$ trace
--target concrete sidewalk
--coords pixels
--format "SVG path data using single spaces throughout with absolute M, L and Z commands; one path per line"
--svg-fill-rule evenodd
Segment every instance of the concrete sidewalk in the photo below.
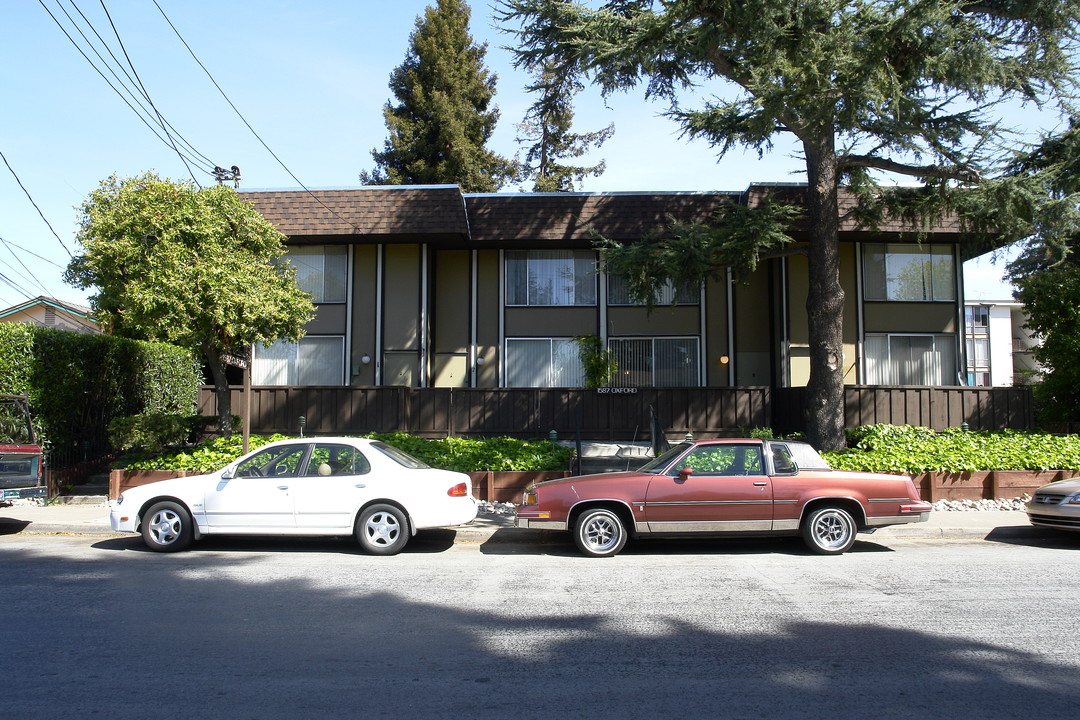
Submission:
M 108 524 L 109 507 L 105 504 L 89 505 L 52 505 L 46 506 L 20 505 L 0 508 L 0 535 L 17 533 L 46 534 L 115 535 Z M 1032 529 L 1023 511 L 933 511 L 928 522 L 882 528 L 873 534 L 875 538 L 936 539 L 940 538 L 963 539 L 982 539 L 994 532 L 1021 532 Z M 473 543 L 484 542 L 528 543 L 540 541 L 540 532 L 515 528 L 512 515 L 498 512 L 482 512 L 472 524 L 455 528 L 457 541 Z

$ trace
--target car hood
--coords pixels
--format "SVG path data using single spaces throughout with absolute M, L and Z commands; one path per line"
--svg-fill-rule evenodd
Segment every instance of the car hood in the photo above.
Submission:
M 1057 494 L 1068 494 L 1080 491 L 1080 477 L 1056 482 L 1041 487 L 1035 492 L 1051 492 Z
M 166 479 L 126 489 L 121 493 L 125 500 L 144 498 L 154 495 L 173 494 L 179 494 L 183 492 L 190 492 L 194 488 L 208 482 L 220 480 L 221 470 L 208 474 Z

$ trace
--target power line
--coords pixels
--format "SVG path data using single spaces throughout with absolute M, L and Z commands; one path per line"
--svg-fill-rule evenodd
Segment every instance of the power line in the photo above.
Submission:
M 20 187 L 42 219 L 49 228 L 53 235 L 58 241 L 70 257 L 73 257 L 71 252 L 46 218 L 39 207 L 25 187 L 20 179 L 8 162 L 2 151 L 0 151 L 0 157 L 11 173 Z
M 19 264 L 25 273 L 43 292 L 47 296 L 51 297 L 55 296 L 34 274 L 23 262 L 10 246 L 6 240 L 0 235 L 0 243 L 4 244 L 8 251 Z M 14 267 L 4 261 L 4 265 L 18 272 Z
M 153 0 L 154 4 L 170 27 L 195 61 L 204 72 L 221 95 L 239 118 L 253 135 L 274 159 L 300 187 L 322 207 L 336 217 L 352 227 L 358 232 L 363 231 L 349 220 L 328 206 L 305 185 L 278 156 L 259 135 L 227 95 L 210 72 L 199 59 L 167 15 L 157 0 Z

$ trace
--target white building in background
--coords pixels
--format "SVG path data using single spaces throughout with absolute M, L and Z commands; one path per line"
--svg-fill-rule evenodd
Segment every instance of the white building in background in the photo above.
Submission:
M 1028 385 L 1036 382 L 1042 370 L 1033 357 L 1033 349 L 1039 343 L 1024 326 L 1027 318 L 1022 304 L 1013 300 L 998 301 L 988 300 L 971 300 L 965 302 L 965 347 L 967 362 L 967 385 L 972 386 L 1007 386 Z

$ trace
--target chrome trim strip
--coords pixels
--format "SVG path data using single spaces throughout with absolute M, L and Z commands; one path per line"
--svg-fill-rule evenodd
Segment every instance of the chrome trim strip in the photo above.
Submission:
M 775 531 L 795 531 L 799 529 L 800 525 L 800 519 L 785 519 L 783 520 L 774 520 L 772 529 Z
M 774 503 L 776 505 L 793 505 L 798 504 L 798 500 L 794 499 L 788 500 L 775 500 Z
M 566 522 L 543 520 L 538 520 L 526 518 L 518 518 L 516 523 L 519 528 L 546 530 L 555 530 L 564 531 L 568 529 Z
M 769 531 L 773 529 L 773 520 L 752 520 L 748 521 L 709 521 L 675 522 L 648 522 L 648 532 L 655 533 L 738 532 Z
M 868 498 L 868 502 L 873 503 L 908 503 L 912 502 L 911 498 L 907 497 L 900 498 Z
M 880 527 L 892 525 L 922 522 L 926 522 L 929 516 L 929 512 L 909 515 L 895 516 L 868 517 L 865 524 L 869 527 Z
M 668 502 L 647 502 L 646 507 L 667 507 L 690 506 L 716 506 L 739 505 L 765 505 L 772 504 L 772 500 L 741 500 L 737 501 L 690 501 Z

